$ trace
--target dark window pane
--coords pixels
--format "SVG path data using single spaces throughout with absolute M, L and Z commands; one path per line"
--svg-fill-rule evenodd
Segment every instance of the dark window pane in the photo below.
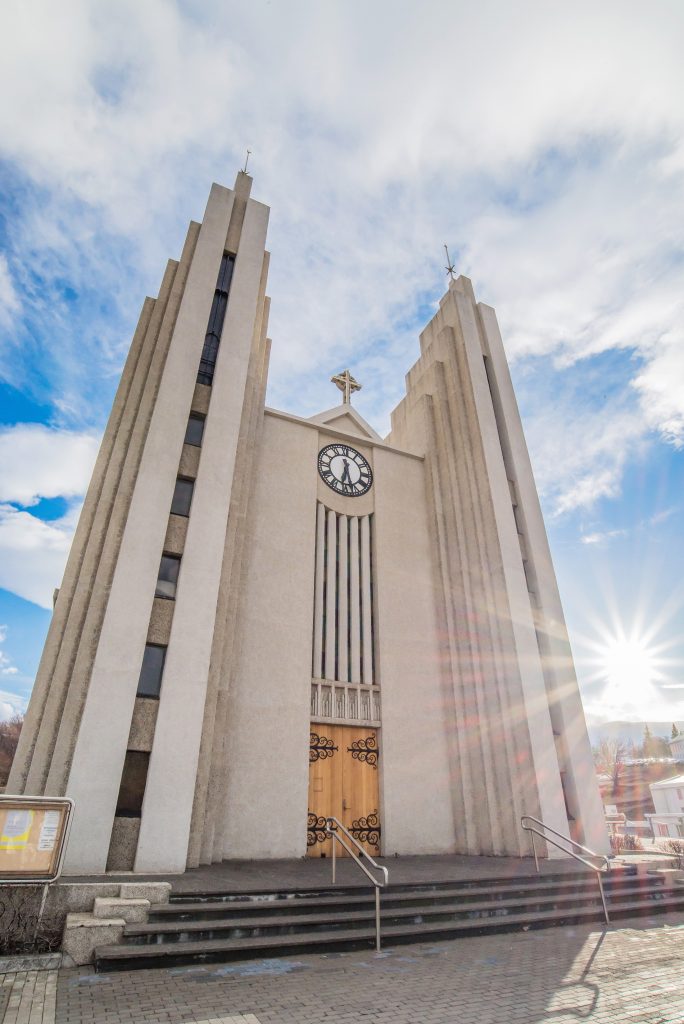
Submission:
M 192 414 L 189 418 L 186 430 L 185 443 L 200 447 L 202 443 L 205 419 L 201 416 Z
M 197 378 L 197 382 L 208 385 L 212 384 L 220 340 L 225 316 L 235 260 L 235 256 L 224 253 L 220 268 L 213 300 Z
M 185 516 L 189 515 L 193 491 L 194 482 L 188 479 L 179 477 L 176 482 L 171 509 L 171 513 Z
M 116 815 L 130 817 L 140 817 L 141 813 L 150 756 L 148 752 L 134 751 L 128 750 L 126 753 L 116 811 Z
M 235 261 L 235 256 L 225 253 L 222 259 L 219 275 L 217 282 L 217 289 L 228 293 L 230 288 Z
M 176 587 L 180 564 L 180 556 L 162 555 L 156 588 L 155 596 L 170 599 L 175 599 Z
M 219 341 L 227 306 L 228 298 L 227 293 L 217 291 L 214 297 L 206 334 L 207 338 L 214 337 Z
M 137 692 L 137 696 L 158 697 L 160 692 L 166 650 L 165 646 L 150 644 L 146 644 L 139 680 Z

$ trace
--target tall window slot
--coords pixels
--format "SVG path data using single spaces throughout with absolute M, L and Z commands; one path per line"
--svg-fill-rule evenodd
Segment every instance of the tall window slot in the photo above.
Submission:
M 177 583 L 180 566 L 180 556 L 163 554 L 161 560 L 155 592 L 155 597 L 158 597 L 171 600 L 175 599 Z
M 147 643 L 145 647 L 136 696 L 142 697 L 159 698 L 165 659 L 167 649 L 165 645 L 151 644 Z
M 235 261 L 235 256 L 224 252 L 218 277 L 197 378 L 198 383 L 208 385 L 212 384 L 220 340 L 224 322 Z
M 194 486 L 194 481 L 188 478 L 178 477 L 176 481 L 171 507 L 171 513 L 176 515 L 189 516 Z
M 188 421 L 184 443 L 201 448 L 205 423 L 205 417 L 197 414 L 191 414 Z
M 122 775 L 116 810 L 116 816 L 139 818 L 141 814 L 148 770 L 150 754 L 142 751 L 127 750 Z

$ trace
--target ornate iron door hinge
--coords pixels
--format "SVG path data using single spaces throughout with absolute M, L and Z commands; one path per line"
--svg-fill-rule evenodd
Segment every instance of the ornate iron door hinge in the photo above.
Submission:
M 326 830 L 326 826 L 327 820 L 325 816 L 319 816 L 309 811 L 308 813 L 307 836 L 307 847 L 312 847 L 319 843 L 325 842 L 328 837 Z
M 352 741 L 352 746 L 347 748 L 347 751 L 351 753 L 353 759 L 366 763 L 377 770 L 379 751 L 377 744 L 377 739 L 373 734 L 364 739 L 360 739 Z
M 312 732 L 310 735 L 310 754 L 309 759 L 310 763 L 314 763 L 320 759 L 324 759 L 332 757 L 339 748 L 334 745 L 334 741 L 330 738 L 324 737 Z
M 380 849 L 381 828 L 376 810 L 364 817 L 354 820 L 348 830 L 354 837 L 357 841 L 371 845 L 378 853 Z

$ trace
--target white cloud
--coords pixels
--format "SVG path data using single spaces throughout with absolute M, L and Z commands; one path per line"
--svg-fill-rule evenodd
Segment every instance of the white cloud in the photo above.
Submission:
M 19 300 L 13 283 L 8 264 L 7 258 L 4 254 L 0 253 L 0 324 L 10 325 L 20 306 Z
M 52 608 L 53 591 L 60 583 L 74 531 L 78 508 L 72 508 L 67 516 L 57 521 L 45 522 L 23 510 L 19 510 L 9 505 L 0 505 L 0 586 L 45 608 Z
M 0 690 L 0 722 L 7 721 L 12 718 L 15 714 L 23 713 L 26 707 L 26 702 L 18 698 L 17 695 Z
M 580 539 L 583 544 L 588 545 L 601 545 L 617 537 L 623 537 L 627 535 L 627 531 L 623 529 L 615 529 L 617 530 L 600 531 L 591 533 L 583 534 Z
M 540 493 L 553 513 L 559 515 L 594 506 L 600 500 L 619 496 L 623 471 L 628 460 L 643 449 L 645 442 L 645 428 L 638 411 L 625 403 L 620 395 L 607 397 L 602 407 L 582 397 L 582 392 L 568 385 L 564 390 L 561 384 L 557 393 L 540 396 L 536 406 L 531 403 L 530 415 L 526 419 L 526 431 L 537 485 Z
M 0 587 L 46 608 L 51 608 L 54 588 L 59 586 L 81 506 L 80 498 L 86 491 L 100 440 L 92 434 L 55 429 L 39 424 L 19 424 L 0 430 L 0 464 L 2 468 L 0 479 Z M 46 521 L 18 506 L 33 506 L 43 498 L 66 498 L 68 511 L 58 519 Z
M 679 449 L 684 448 L 684 328 L 681 332 L 665 336 L 644 369 L 632 382 L 640 395 L 642 405 L 648 422 L 660 432 L 666 440 Z
M 14 675 L 18 674 L 18 668 L 13 664 L 11 659 L 0 649 L 0 675 L 5 676 Z M 0 625 L 0 644 L 4 644 L 7 636 L 7 625 Z
M 41 424 L 24 424 L 0 428 L 0 464 L 2 471 L 0 478 L 0 502 L 31 506 L 43 498 L 65 497 L 71 498 L 85 494 L 99 446 L 99 438 L 90 433 L 80 433 L 50 428 Z
M 509 354 L 518 359 L 546 352 L 559 368 L 611 349 L 635 352 L 632 380 L 641 400 L 627 416 L 622 408 L 605 408 L 602 423 L 589 403 L 578 404 L 572 414 L 582 444 L 566 442 L 567 419 L 554 428 L 565 456 L 554 460 L 552 480 L 545 434 L 553 415 L 553 397 L 528 422 L 535 465 L 559 512 L 618 495 L 625 465 L 649 429 L 676 445 L 682 441 L 681 377 L 673 339 L 683 316 L 677 254 L 684 202 L 681 33 L 684 11 L 670 4 L 654 14 L 636 2 L 575 3 L 571 9 L 539 2 L 411 5 L 314 2 L 188 5 L 161 0 L 27 5 L 17 0 L 6 5 L 0 93 L 13 99 L 0 108 L 0 135 L 5 156 L 41 191 L 11 230 L 14 276 L 46 323 L 60 321 L 59 345 L 22 351 L 13 337 L 7 342 L 15 368 L 40 361 L 63 396 L 61 414 L 76 420 L 92 373 L 114 374 L 126 343 L 109 316 L 94 308 L 93 329 L 68 331 L 69 309 L 48 289 L 47 297 L 31 282 L 33 273 L 83 289 L 95 281 L 127 321 L 144 288 L 154 292 L 165 255 L 177 254 L 188 218 L 199 217 L 210 177 L 230 183 L 247 145 L 254 150 L 255 196 L 271 204 L 272 369 L 269 402 L 309 414 L 335 400 L 326 381 L 332 371 L 350 363 L 365 384 L 358 408 L 383 430 L 402 389 L 404 372 L 417 354 L 415 312 L 442 288 L 442 242 L 450 241 L 459 267 L 471 270 L 479 296 L 497 305 Z M 609 444 L 594 435 L 614 412 Z

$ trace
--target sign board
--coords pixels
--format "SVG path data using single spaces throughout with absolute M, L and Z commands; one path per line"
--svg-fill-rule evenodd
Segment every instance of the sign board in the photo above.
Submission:
M 0 882 L 50 882 L 57 878 L 60 872 L 74 803 L 67 798 L 0 796 Z

